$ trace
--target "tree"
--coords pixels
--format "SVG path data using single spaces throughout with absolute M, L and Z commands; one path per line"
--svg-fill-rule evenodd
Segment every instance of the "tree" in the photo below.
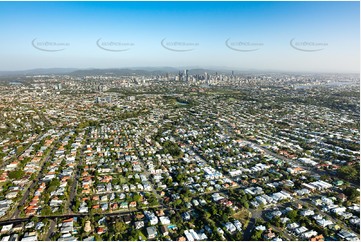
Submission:
M 344 190 L 345 195 L 349 197 L 349 200 L 353 201 L 359 197 L 360 195 L 357 189 L 353 187 L 348 187 L 345 189 Z
M 228 217 L 227 213 L 224 213 L 222 216 L 222 221 L 224 222 L 228 222 Z
M 41 214 L 44 215 L 50 215 L 52 213 L 51 209 L 49 205 L 44 205 L 44 206 L 41 211 Z
M 141 195 L 137 194 L 136 193 L 133 197 L 133 200 L 137 202 L 139 202 L 141 199 Z
M 122 222 L 118 221 L 114 223 L 111 228 L 111 231 L 109 231 L 114 237 L 115 238 L 111 240 L 126 240 L 126 238 L 122 236 L 125 234 L 127 234 L 127 229 L 128 229 L 126 224 Z
M 262 240 L 262 235 L 263 231 L 261 230 L 254 230 L 254 232 L 252 236 L 251 235 L 251 240 L 254 241 L 258 241 Z
M 114 232 L 116 232 L 118 234 L 123 234 L 127 229 L 127 227 L 125 223 L 121 222 L 116 222 L 113 226 Z
M 211 218 L 211 214 L 209 212 L 205 211 L 204 210 L 203 217 L 204 219 L 209 220 L 207 219 Z
M 184 202 L 180 199 L 178 199 L 174 201 L 174 204 L 176 207 L 182 204 Z
M 8 177 L 11 179 L 19 179 L 23 177 L 25 173 L 24 172 L 23 170 L 17 170 L 9 172 Z
M 32 222 L 37 223 L 39 220 L 39 218 L 37 217 L 32 217 L 31 220 Z
M 242 241 L 243 239 L 243 234 L 241 232 L 237 232 L 234 236 L 234 239 L 237 241 Z
M 246 200 L 242 205 L 246 208 L 248 209 L 249 208 L 249 204 Z
M 289 211 L 287 214 L 288 218 L 290 218 L 293 223 L 296 219 L 297 217 L 297 210 L 291 210 L 293 211 Z
M 357 163 L 351 166 L 351 165 L 342 166 L 342 167 L 338 169 L 338 175 L 343 178 L 353 181 L 359 181 L 360 179 L 360 167 L 359 163 Z
M 52 179 L 49 184 L 49 188 L 51 186 L 55 186 L 56 187 L 60 186 L 60 181 L 56 178 L 54 179 Z

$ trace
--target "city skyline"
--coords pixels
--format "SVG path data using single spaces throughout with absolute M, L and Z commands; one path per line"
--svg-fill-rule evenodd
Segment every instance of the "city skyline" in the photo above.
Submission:
M 163 66 L 245 70 L 303 72 L 328 72 L 359 73 L 359 2 L 171 2 L 55 2 L 9 3 L 1 2 L 0 26 L 3 31 L 0 48 L 2 54 L 1 71 L 27 70 L 37 68 L 75 68 L 79 69 L 96 68 L 103 69 L 112 68 L 165 67 Z

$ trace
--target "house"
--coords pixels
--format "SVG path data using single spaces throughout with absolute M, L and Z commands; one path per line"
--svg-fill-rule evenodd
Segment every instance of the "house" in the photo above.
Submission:
M 2 228 L 0 233 L 2 234 L 10 232 L 13 227 L 13 224 L 7 224 L 9 225 L 4 225 Z
M 163 225 L 169 225 L 170 223 L 170 219 L 166 216 L 161 216 L 160 218 L 159 216 L 160 223 Z
M 353 214 L 348 212 L 340 214 L 344 219 L 349 219 L 354 216 L 353 215 Z
M 26 216 L 35 215 L 38 209 L 38 207 L 36 206 L 28 206 L 25 211 L 25 214 L 28 215 Z
M 156 227 L 152 226 L 151 227 L 147 227 L 146 230 L 148 235 L 148 239 L 153 239 L 157 236 L 157 232 Z
M 156 213 L 157 216 L 164 216 L 165 215 L 163 210 L 161 209 L 159 210 L 157 210 Z
M 155 215 L 153 212 L 148 211 L 144 211 L 145 216 L 146 216 L 149 221 L 151 225 L 156 225 L 158 222 L 158 217 L 156 216 Z
M 225 225 L 226 230 L 230 233 L 232 234 L 233 233 L 236 231 L 236 227 L 233 223 L 229 222 L 228 221 Z
M 103 211 L 104 211 L 108 210 L 109 206 L 108 207 L 108 203 L 104 203 L 100 204 L 100 206 L 102 210 Z
M 18 191 L 14 192 L 10 192 L 5 195 L 6 198 L 8 199 L 12 199 L 16 197 L 17 197 Z
M 339 215 L 345 212 L 346 211 L 346 207 L 338 207 L 331 209 L 332 212 L 338 214 Z
M 305 227 L 303 226 L 295 229 L 295 233 L 298 235 L 302 234 L 307 231 L 309 230 Z
M 341 202 L 345 202 L 347 200 L 347 196 L 345 194 L 341 193 L 337 195 L 337 197 Z
M 308 231 L 304 233 L 303 233 L 301 237 L 305 238 L 306 239 L 310 239 L 312 237 L 317 236 L 317 232 L 313 230 L 309 231 Z
M 132 220 L 130 215 L 125 215 L 124 217 L 123 215 L 123 220 L 125 224 L 130 224 Z
M 35 231 L 33 232 L 29 232 L 25 233 L 24 237 L 20 240 L 22 241 L 37 241 L 38 239 Z
M 91 223 L 89 220 L 85 222 L 84 231 L 84 232 L 88 233 L 91 232 L 92 228 L 91 227 Z
M 195 240 L 200 240 L 200 238 L 198 234 L 192 229 L 190 229 L 189 232 L 194 239 Z
M 296 223 L 292 223 L 287 225 L 287 229 L 293 230 L 294 229 L 298 228 L 300 225 Z
M 30 229 L 34 227 L 35 225 L 33 221 L 30 222 L 25 225 L 25 229 Z
M 355 241 L 359 240 L 358 236 L 355 233 L 347 231 L 347 230 L 342 229 L 337 235 L 342 239 L 344 240 Z
M 321 233 L 321 235 L 317 235 L 317 236 L 311 238 L 310 240 L 313 241 L 324 241 L 324 237 Z
M 194 239 L 191 233 L 187 230 L 185 230 L 184 233 L 188 241 L 194 241 Z
M 134 224 L 136 229 L 140 229 L 144 227 L 144 221 L 136 221 Z
M 262 225 L 257 225 L 259 226 L 255 227 L 255 230 L 259 230 L 264 231 L 266 230 L 266 227 Z
M 222 235 L 224 234 L 224 231 L 219 227 L 217 227 L 217 232 Z
M 46 225 L 42 222 L 38 222 L 35 227 L 35 230 L 40 230 Z
M 287 172 L 289 172 L 291 174 L 301 174 L 306 172 L 303 168 L 299 167 L 294 167 L 296 168 L 287 168 Z
M 242 230 L 242 225 L 240 221 L 238 220 L 236 220 L 233 222 L 238 231 L 241 232 Z
M 214 202 L 216 202 L 222 199 L 223 199 L 225 198 L 219 195 L 221 194 L 217 193 L 213 193 L 215 194 L 212 194 L 212 198 Z
M 169 233 L 168 234 L 168 230 L 167 226 L 164 225 L 160 227 L 161 232 L 163 236 L 167 236 Z
M 79 212 L 82 213 L 87 213 L 88 211 L 88 207 L 86 203 L 84 202 L 80 205 L 79 210 Z
M 118 203 L 112 203 L 111 206 L 112 211 L 113 210 L 117 210 L 118 208 Z
M 129 203 L 129 208 L 135 208 L 137 206 L 137 202 L 135 201 L 133 201 Z
M 100 234 L 98 235 L 105 233 L 106 231 L 104 227 L 98 227 L 97 230 L 97 234 Z
M 337 186 L 341 186 L 345 183 L 341 180 L 338 180 L 333 183 L 333 184 Z
M 0 240 L 3 241 L 9 241 L 10 239 L 10 235 L 6 236 L 5 236 Z
M 12 232 L 19 232 L 23 230 L 23 228 L 22 224 L 18 224 L 16 225 L 12 228 Z
M 183 220 L 190 220 L 190 214 L 188 212 L 184 212 L 183 214 L 182 212 L 182 216 Z
M 264 237 L 265 240 L 270 240 L 274 238 L 275 237 L 275 233 L 273 233 L 271 228 L 269 228 L 267 233 L 265 233 L 263 237 Z
M 314 215 L 314 211 L 312 210 L 302 210 L 300 213 L 300 215 L 305 216 L 310 216 Z
M 349 220 L 351 224 L 356 225 L 360 224 L 360 219 L 357 217 L 353 217 L 353 218 Z
M 276 210 L 271 213 L 272 215 L 272 217 L 280 217 L 282 214 L 282 212 L 278 210 Z
M 123 209 L 127 209 L 128 207 L 128 203 L 126 202 L 121 202 L 120 204 L 120 208 Z
M 320 219 L 316 220 L 316 222 L 319 226 L 324 227 L 326 227 L 333 224 L 333 222 L 329 220 L 323 219 Z

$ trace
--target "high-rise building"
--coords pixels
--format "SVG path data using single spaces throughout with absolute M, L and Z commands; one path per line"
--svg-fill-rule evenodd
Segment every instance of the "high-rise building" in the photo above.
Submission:
M 56 90 L 61 90 L 62 88 L 62 87 L 61 83 L 59 83 L 55 85 L 54 88 Z
M 106 102 L 111 103 L 112 101 L 112 100 L 111 96 L 107 96 L 105 99 Z
M 105 92 L 107 89 L 108 88 L 104 85 L 100 84 L 98 87 L 98 91 L 103 92 Z
M 188 70 L 186 69 L 185 68 L 184 73 L 183 80 L 186 82 L 188 82 Z

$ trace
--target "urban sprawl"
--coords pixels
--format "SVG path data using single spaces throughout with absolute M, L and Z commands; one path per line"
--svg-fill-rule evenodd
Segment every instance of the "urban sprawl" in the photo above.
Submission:
M 193 74 L 191 69 L 177 73 L 147 74 L 82 73 L 49 75 L 35 75 L 0 78 L 0 241 L 23 241 L 46 240 L 70 241 L 119 240 L 170 240 L 174 241 L 249 240 L 287 241 L 360 240 L 360 185 L 360 81 L 358 75 L 345 74 L 229 73 L 213 72 Z

